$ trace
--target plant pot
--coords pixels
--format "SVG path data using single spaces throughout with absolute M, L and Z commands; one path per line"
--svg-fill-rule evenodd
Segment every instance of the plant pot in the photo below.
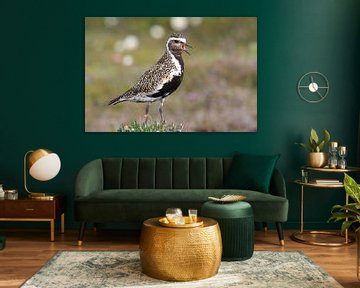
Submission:
M 308 166 L 311 167 L 316 168 L 320 168 L 326 165 L 328 160 L 328 154 L 324 152 L 310 152 L 308 156 Z

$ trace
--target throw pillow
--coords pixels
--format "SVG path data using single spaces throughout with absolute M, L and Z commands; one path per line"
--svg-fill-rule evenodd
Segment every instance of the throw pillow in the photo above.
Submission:
M 280 156 L 279 154 L 275 155 L 260 155 L 244 154 L 236 153 L 233 158 L 228 174 L 224 180 L 224 187 L 228 189 L 239 189 L 252 190 L 261 192 L 268 193 L 271 179 L 275 165 Z

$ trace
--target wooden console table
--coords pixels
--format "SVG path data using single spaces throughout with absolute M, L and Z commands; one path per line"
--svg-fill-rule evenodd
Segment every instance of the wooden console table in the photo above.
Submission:
M 0 200 L 0 221 L 46 221 L 50 222 L 50 240 L 54 241 L 55 221 L 60 215 L 61 219 L 61 233 L 64 233 L 64 226 L 65 202 L 65 196 L 54 196 L 54 199 L 50 200 L 40 200 L 28 198 L 20 198 L 16 200 Z

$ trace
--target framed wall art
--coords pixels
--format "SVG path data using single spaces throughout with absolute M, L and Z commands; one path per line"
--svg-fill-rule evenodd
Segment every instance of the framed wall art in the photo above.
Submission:
M 257 17 L 85 17 L 85 132 L 255 132 L 257 128 Z

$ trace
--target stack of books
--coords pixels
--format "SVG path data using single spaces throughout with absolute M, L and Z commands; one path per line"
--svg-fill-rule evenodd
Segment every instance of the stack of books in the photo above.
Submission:
M 316 184 L 329 185 L 334 185 L 341 184 L 343 183 L 338 180 L 334 179 L 316 179 L 315 182 Z

